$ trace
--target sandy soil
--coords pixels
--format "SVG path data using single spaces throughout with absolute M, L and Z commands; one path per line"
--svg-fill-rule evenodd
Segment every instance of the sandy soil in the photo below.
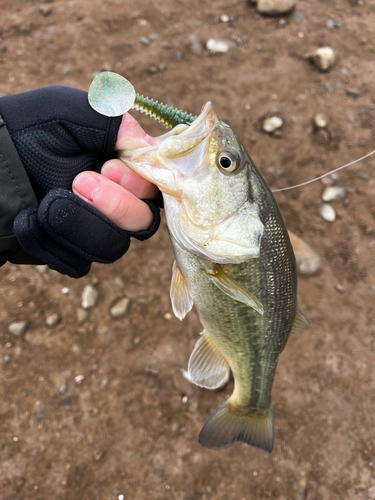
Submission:
M 327 224 L 317 214 L 323 188 L 321 182 L 276 196 L 287 226 L 317 250 L 324 264 L 320 275 L 299 280 L 299 302 L 311 323 L 310 329 L 291 339 L 281 356 L 274 385 L 275 448 L 271 455 L 241 444 L 220 452 L 204 450 L 196 439 L 207 416 L 232 392 L 232 383 L 221 392 L 210 392 L 191 386 L 180 376 L 201 329 L 194 310 L 182 323 L 171 315 L 169 284 L 173 258 L 165 224 L 150 242 L 133 244 L 125 258 L 111 266 L 94 265 L 90 274 L 77 282 L 53 272 L 41 274 L 31 267 L 4 266 L 0 271 L 0 395 L 0 499 L 5 500 L 103 500 L 134 499 L 209 500 L 247 499 L 375 500 L 374 358 L 375 354 L 375 195 L 374 158 L 341 172 L 341 183 L 348 191 L 347 202 L 334 204 L 338 220 Z M 95 72 L 109 68 L 127 76 L 139 92 L 197 114 L 205 100 L 212 100 L 218 115 L 238 133 L 271 188 L 300 183 L 364 155 L 375 147 L 375 130 L 375 1 L 321 0 L 298 0 L 296 13 L 281 30 L 278 18 L 257 19 L 254 8 L 241 1 L 205 0 L 81 0 L 46 3 L 0 0 L 0 96 L 56 83 L 87 89 Z M 203 45 L 209 37 L 233 39 L 238 47 L 228 56 L 209 57 L 192 51 L 189 38 L 193 34 Z M 338 57 L 333 70 L 325 74 L 318 72 L 304 57 L 321 45 L 332 45 Z M 76 314 L 85 284 L 95 283 L 101 295 L 87 322 L 79 325 Z M 259 123 L 277 107 L 284 123 L 280 139 L 262 133 Z M 123 295 L 132 299 L 128 316 L 116 321 L 108 315 L 112 302 Z M 329 116 L 329 133 L 321 137 L 313 131 L 312 118 L 317 111 Z M 8 334 L 8 323 L 19 319 L 31 322 L 23 339 Z M 46 327 L 45 316 L 59 311 L 63 321 L 52 329 Z M 162 129 L 147 118 L 136 115 L 149 133 L 156 134 Z M 158 35 L 148 47 L 139 42 L 140 36 Z M 362 91 L 357 100 L 345 93 L 349 88 Z M 228 23 L 216 22 L 223 13 L 233 19 Z M 332 19 L 337 27 L 328 30 L 326 20 Z M 85 377 L 79 385 L 73 380 L 78 375 Z

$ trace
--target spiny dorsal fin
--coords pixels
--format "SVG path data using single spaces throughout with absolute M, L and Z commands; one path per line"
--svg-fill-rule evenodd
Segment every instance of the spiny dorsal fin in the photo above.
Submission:
M 175 316 L 181 320 L 185 317 L 188 312 L 192 309 L 193 305 L 193 299 L 191 298 L 186 280 L 184 276 L 178 267 L 176 261 L 174 261 L 173 265 L 171 286 L 170 291 L 170 295 L 172 304 L 172 308 Z
M 297 305 L 297 310 L 294 322 L 291 330 L 290 335 L 294 335 L 305 329 L 309 327 L 309 322 L 301 312 L 298 306 Z
M 185 377 L 196 385 L 209 389 L 216 389 L 223 386 L 229 381 L 230 371 L 227 361 L 225 359 L 217 349 L 212 340 L 204 331 L 202 336 L 197 342 L 189 360 L 188 367 L 188 371 Z
M 206 422 L 199 435 L 199 441 L 202 446 L 211 449 L 221 449 L 226 448 L 238 441 L 260 448 L 270 453 L 273 448 L 273 418 L 272 405 L 262 413 L 248 414 L 234 411 L 229 399 L 213 413 Z
M 222 269 L 219 264 L 215 266 L 213 271 L 206 271 L 206 273 L 209 277 L 219 289 L 235 300 L 244 303 L 255 310 L 262 315 L 264 314 L 264 309 L 262 304 L 255 296 L 245 289 L 234 280 L 227 275 Z

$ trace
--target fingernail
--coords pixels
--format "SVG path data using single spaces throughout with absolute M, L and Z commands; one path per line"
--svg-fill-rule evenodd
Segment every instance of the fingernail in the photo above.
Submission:
M 100 182 L 97 177 L 89 173 L 81 173 L 74 181 L 73 185 L 75 192 L 90 201 L 93 201 L 95 195 L 99 189 L 100 185 Z

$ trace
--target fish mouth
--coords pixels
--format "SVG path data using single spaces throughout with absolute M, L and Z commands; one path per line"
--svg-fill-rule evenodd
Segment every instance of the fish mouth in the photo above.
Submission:
M 118 157 L 135 172 L 158 187 L 164 193 L 181 199 L 181 190 L 178 186 L 180 180 L 188 175 L 198 165 L 206 150 L 205 140 L 218 125 L 218 120 L 214 112 L 212 104 L 209 100 L 202 108 L 200 115 L 190 124 L 181 124 L 164 134 L 151 139 L 152 144 L 134 149 L 123 149 L 118 152 Z M 192 155 L 191 162 L 187 162 L 183 159 L 188 155 Z M 130 147 L 133 142 L 129 142 Z

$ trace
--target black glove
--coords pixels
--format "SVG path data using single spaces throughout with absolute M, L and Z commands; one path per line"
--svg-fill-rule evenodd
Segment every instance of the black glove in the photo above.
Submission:
M 7 260 L 16 263 L 46 263 L 53 269 L 73 277 L 83 276 L 89 271 L 91 262 L 111 263 L 121 257 L 128 249 L 131 236 L 144 241 L 156 232 L 160 221 L 159 208 L 152 202 L 146 201 L 154 215 L 154 221 L 149 230 L 133 233 L 121 230 L 94 208 L 69 191 L 75 176 L 84 170 L 94 170 L 98 172 L 106 161 L 117 156 L 113 152 L 122 117 L 110 118 L 97 114 L 88 103 L 86 92 L 66 87 L 53 86 L 21 94 L 0 98 L 0 187 L 0 265 Z

